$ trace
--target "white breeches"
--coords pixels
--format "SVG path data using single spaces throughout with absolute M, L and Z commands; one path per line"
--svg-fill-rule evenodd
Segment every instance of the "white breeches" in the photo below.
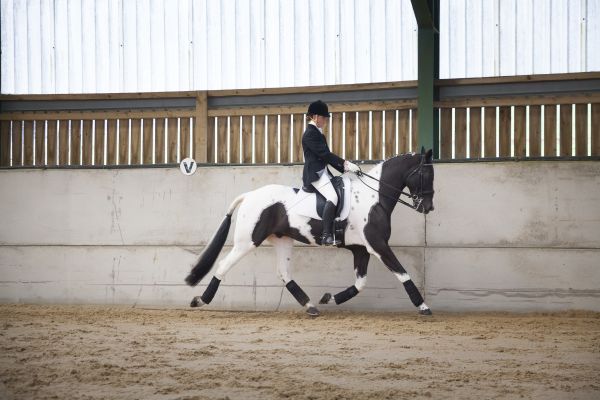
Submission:
M 331 182 L 330 177 L 328 171 L 325 169 L 319 172 L 320 178 L 316 181 L 312 182 L 312 184 L 315 188 L 318 191 L 329 201 L 330 201 L 337 206 L 338 199 L 337 194 Z

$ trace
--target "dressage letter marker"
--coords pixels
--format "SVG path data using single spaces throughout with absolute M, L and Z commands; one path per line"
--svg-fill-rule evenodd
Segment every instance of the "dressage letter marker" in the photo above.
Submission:
M 183 174 L 189 176 L 194 174 L 197 168 L 197 165 L 194 159 L 190 158 L 186 158 L 181 161 L 180 165 L 180 169 Z

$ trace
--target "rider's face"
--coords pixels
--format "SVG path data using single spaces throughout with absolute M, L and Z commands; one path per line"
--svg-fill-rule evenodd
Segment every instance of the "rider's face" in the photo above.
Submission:
M 319 115 L 314 115 L 313 118 L 312 118 L 318 128 L 323 129 L 327 124 L 329 118 Z

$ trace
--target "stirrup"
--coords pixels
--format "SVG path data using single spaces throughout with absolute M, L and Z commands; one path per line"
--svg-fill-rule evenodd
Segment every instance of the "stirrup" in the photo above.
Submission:
M 340 244 L 342 243 L 338 240 L 335 240 L 333 236 L 334 235 L 323 235 L 321 239 L 321 244 L 324 246 L 336 246 Z

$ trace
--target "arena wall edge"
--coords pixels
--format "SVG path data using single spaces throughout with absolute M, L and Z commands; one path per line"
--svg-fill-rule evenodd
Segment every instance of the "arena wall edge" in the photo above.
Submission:
M 0 206 L 0 302 L 125 304 L 186 307 L 191 297 L 200 293 L 209 276 L 196 289 L 185 286 L 183 278 L 217 227 L 229 204 L 240 193 L 270 183 L 300 185 L 301 166 L 201 167 L 192 177 L 183 176 L 177 168 L 121 169 L 58 169 L 0 170 L 1 201 Z M 600 163 L 596 161 L 540 161 L 436 164 L 435 211 L 426 217 L 400 205 L 394 212 L 391 243 L 396 254 L 421 289 L 433 310 L 460 311 L 498 310 L 509 311 L 546 311 L 572 309 L 600 310 Z M 227 277 L 210 308 L 244 310 L 297 310 L 297 306 L 276 275 L 274 251 L 266 246 L 247 256 Z M 351 252 L 298 245 L 293 254 L 294 275 L 315 303 L 325 291 L 336 292 L 354 283 Z M 410 311 L 414 309 L 401 285 L 374 256 L 370 262 L 367 288 L 342 308 L 355 310 Z M 223 255 L 232 242 L 230 236 Z

